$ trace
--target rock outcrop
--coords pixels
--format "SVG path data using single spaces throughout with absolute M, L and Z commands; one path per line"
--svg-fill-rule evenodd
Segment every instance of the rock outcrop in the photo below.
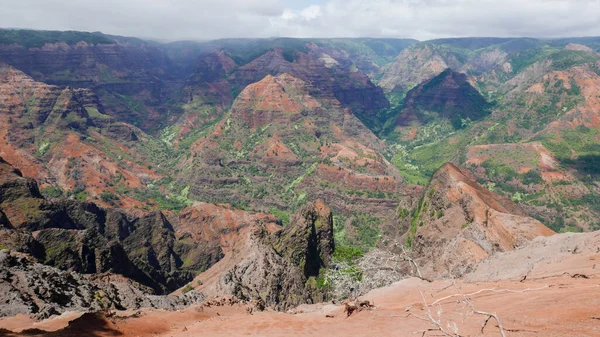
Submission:
M 40 193 L 34 180 L 24 177 L 0 157 L 0 249 L 8 248 L 17 251 L 17 255 L 6 253 L 0 263 L 6 264 L 0 287 L 5 293 L 15 293 L 1 310 L 6 316 L 15 313 L 35 313 L 43 316 L 68 310 L 98 310 L 103 305 L 118 308 L 129 308 L 142 306 L 161 307 L 174 307 L 202 297 L 182 297 L 172 301 L 159 297 L 148 297 L 147 293 L 165 293 L 190 284 L 194 275 L 203 271 L 213 275 L 213 279 L 207 278 L 205 283 L 215 285 L 218 290 L 207 293 L 233 295 L 243 299 L 261 300 L 265 305 L 280 309 L 321 299 L 322 294 L 315 281 L 322 269 L 328 266 L 334 249 L 333 234 L 333 217 L 328 207 L 321 201 L 310 203 L 293 216 L 290 224 L 282 230 L 272 215 L 233 210 L 224 206 L 198 203 L 171 217 L 171 221 L 160 211 L 138 216 L 128 215 L 119 210 L 99 208 L 96 204 L 69 200 L 46 200 Z M 31 259 L 19 254 L 30 254 Z
M 277 219 L 272 215 L 264 213 L 242 211 L 234 209 L 227 205 L 218 205 L 206 203 L 197 203 L 168 218 L 174 227 L 177 240 L 175 248 L 178 254 L 183 257 L 185 268 L 193 271 L 197 274 L 208 269 L 228 254 L 234 249 L 234 244 L 247 229 L 257 226 L 265 226 L 269 228 L 278 228 Z
M 267 306 L 283 310 L 305 303 L 313 303 L 323 300 L 323 291 L 317 287 L 316 280 L 322 268 L 326 268 L 329 264 L 334 249 L 333 230 L 333 222 L 331 212 L 320 200 L 306 205 L 294 215 L 290 224 L 283 229 L 261 225 L 248 227 L 243 230 L 225 257 L 211 268 L 197 277 L 203 284 L 195 289 L 209 297 L 231 295 L 248 300 L 259 300 Z
M 147 308 L 156 308 L 170 310 L 178 310 L 204 299 L 202 295 L 194 292 L 171 296 L 157 296 L 148 294 L 151 290 L 137 283 L 122 277 L 108 274 L 100 275 L 84 275 L 70 271 L 65 271 L 38 263 L 31 258 L 5 249 L 0 251 L 0 310 L 0 317 L 13 316 L 20 314 L 28 314 L 33 315 L 38 319 L 42 319 L 68 311 L 85 312 Z
M 318 276 L 321 268 L 326 267 L 329 263 L 334 250 L 333 227 L 333 218 L 330 210 L 321 200 L 302 207 L 292 218 L 289 226 L 276 233 L 278 237 L 274 246 L 279 255 L 299 266 L 306 278 L 313 276 Z
M 455 67 L 458 63 L 455 57 L 448 58 L 442 52 L 438 46 L 427 44 L 420 44 L 403 50 L 394 61 L 386 66 L 382 70 L 382 76 L 378 84 L 388 92 L 406 92 L 424 81 L 428 80 L 440 74 L 446 69 L 450 67 Z
M 175 251 L 175 237 L 173 227 L 159 211 L 139 217 L 132 217 L 118 210 L 101 208 L 92 203 L 69 200 L 56 200 L 50 201 L 42 197 L 34 180 L 24 177 L 7 163 L 1 159 L 0 164 L 0 208 L 5 216 L 5 228 L 0 230 L 0 241 L 3 245 L 32 255 L 47 264 L 62 269 L 88 274 L 110 272 L 124 275 L 152 288 L 159 293 L 178 288 L 193 277 L 190 273 L 181 270 L 182 260 Z
M 424 267 L 423 271 L 426 277 L 457 277 L 468 271 L 478 262 L 497 252 L 509 251 L 539 236 L 549 236 L 555 233 L 535 219 L 529 217 L 517 204 L 482 187 L 466 176 L 453 164 L 448 163 L 439 169 L 434 175 L 411 220 L 411 229 L 407 235 L 408 240 L 418 261 Z

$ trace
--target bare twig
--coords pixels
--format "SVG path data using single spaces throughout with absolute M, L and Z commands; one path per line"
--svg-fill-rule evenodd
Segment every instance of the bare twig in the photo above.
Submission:
M 415 268 L 417 272 L 418 277 L 421 279 L 423 279 L 423 277 L 419 267 L 415 260 L 412 258 L 410 256 L 406 250 L 404 245 L 400 245 L 403 252 L 403 258 L 411 263 Z
M 442 321 L 442 302 L 451 298 L 459 296 L 463 298 L 459 301 L 467 305 L 470 314 L 485 316 L 485 320 L 482 323 L 478 336 L 483 335 L 490 321 L 494 320 L 501 336 L 506 337 L 507 331 L 513 331 L 509 329 L 505 329 L 500 318 L 496 313 L 484 311 L 477 309 L 471 301 L 471 297 L 485 292 L 502 293 L 520 293 L 541 290 L 549 287 L 547 286 L 536 288 L 529 288 L 521 290 L 503 289 L 483 289 L 467 294 L 466 295 L 454 280 L 451 284 L 457 289 L 457 293 L 438 299 L 431 303 L 427 303 L 424 293 L 420 292 L 426 314 L 425 318 L 410 312 L 405 317 L 413 317 L 422 321 L 426 321 L 433 325 L 433 328 L 418 331 L 414 333 L 419 333 L 423 336 L 429 332 L 436 331 L 445 336 L 460 337 L 459 330 L 453 322 L 449 321 L 446 328 Z M 431 308 L 437 306 L 437 316 L 432 312 Z M 600 318 L 593 316 L 592 319 L 600 319 Z M 536 331 L 528 331 L 531 332 L 538 332 Z
M 435 288 L 433 289 L 437 291 L 437 293 L 438 293 L 448 289 L 454 285 L 454 283 L 450 283 L 449 285 L 442 288 Z
M 481 329 L 481 333 L 483 333 L 485 327 L 490 319 L 493 318 L 496 320 L 500 333 L 502 337 L 506 337 L 505 331 L 499 318 L 496 313 L 491 313 L 478 310 L 477 310 L 468 298 L 462 291 L 463 290 L 459 287 L 455 285 L 457 289 L 462 295 L 466 304 L 471 308 L 472 312 L 476 314 L 481 315 L 487 316 L 487 318 Z
M 504 293 L 522 293 L 531 291 L 535 291 L 542 290 L 548 288 L 546 284 L 545 286 L 537 288 L 529 288 L 521 290 L 502 289 L 492 288 L 482 289 L 472 293 L 466 294 L 461 293 L 449 295 L 436 300 L 431 304 L 434 305 L 445 300 L 455 297 L 461 297 L 466 296 L 471 297 L 478 294 L 485 292 Z M 453 286 L 457 287 L 454 283 Z
M 436 320 L 433 316 L 431 312 L 430 306 L 427 302 L 423 294 L 423 292 L 420 292 L 423 302 L 424 306 L 427 310 L 427 320 L 435 326 L 436 326 L 436 329 L 430 329 L 426 331 L 439 331 L 443 334 L 447 336 L 454 337 L 460 337 L 459 333 L 454 333 L 446 331 L 443 327 L 441 321 L 441 306 L 438 312 L 438 317 Z M 414 315 L 412 315 L 416 317 L 418 316 Z M 426 333 L 424 332 L 423 336 Z
M 482 325 L 481 329 L 480 330 L 480 334 L 484 334 L 484 330 L 487 325 L 489 321 L 492 317 L 490 316 L 488 316 Z
M 535 333 L 539 333 L 539 331 L 535 330 L 518 329 L 511 329 L 505 328 L 505 331 L 510 332 L 518 332 Z
M 418 275 L 419 278 L 424 280 L 420 269 L 416 261 L 410 256 L 408 251 L 397 242 L 393 245 L 402 247 L 402 253 L 398 254 L 386 249 L 375 249 L 353 263 L 348 263 L 344 261 L 335 261 L 326 274 L 326 284 L 330 286 L 330 294 L 333 299 L 339 300 L 347 298 L 355 299 L 373 289 L 384 287 L 400 280 L 408 276 L 405 262 L 409 263 L 414 274 Z

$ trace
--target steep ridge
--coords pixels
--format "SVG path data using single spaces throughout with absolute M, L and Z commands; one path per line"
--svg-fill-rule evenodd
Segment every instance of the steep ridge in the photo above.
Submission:
M 100 204 L 130 207 L 141 206 L 145 203 L 126 195 L 123 190 L 146 189 L 147 182 L 163 177 L 155 170 L 145 154 L 152 153 L 152 148 L 161 149 L 161 145 L 139 129 L 118 121 L 104 113 L 104 109 L 97 97 L 88 89 L 61 88 L 34 81 L 31 77 L 9 66 L 0 64 L 0 155 L 17 167 L 27 176 L 40 181 L 42 188 L 53 192 L 52 196 L 71 195 L 80 199 L 93 199 Z
M 419 91 L 417 86 L 410 96 L 386 114 L 387 123 L 380 134 L 396 144 L 391 147 L 395 153 L 393 161 L 406 182 L 424 184 L 443 163 L 450 161 L 471 172 L 481 185 L 520 204 L 529 215 L 543 222 L 556 231 L 585 231 L 599 229 L 597 220 L 598 209 L 597 197 L 600 192 L 596 187 L 598 154 L 595 144 L 598 138 L 596 108 L 600 56 L 594 50 L 594 39 L 586 40 L 587 45 L 576 45 L 577 40 L 543 41 L 532 39 L 449 39 L 426 42 L 461 56 L 459 66 L 451 70 L 464 73 L 465 89 L 457 90 L 464 103 L 475 97 L 494 104 L 485 109 L 472 105 L 469 111 L 487 111 L 483 119 L 461 119 L 459 130 L 433 113 L 427 114 L 425 109 L 417 109 L 423 116 L 408 113 L 415 110 L 406 109 Z M 443 101 L 448 91 L 442 86 L 423 96 L 425 105 Z M 397 127 L 398 118 L 410 125 Z M 444 112 L 454 111 L 451 105 L 443 108 Z M 420 123 L 418 118 L 431 120 L 426 124 Z M 403 52 L 416 51 L 417 45 Z M 475 70 L 482 61 L 481 68 Z
M 441 119 L 449 121 L 455 129 L 463 128 L 465 123 L 476 121 L 488 115 L 491 105 L 468 81 L 467 75 L 448 69 L 435 77 L 422 83 L 407 93 L 401 113 L 397 116 L 395 121 L 397 125 L 406 127 L 412 124 L 427 124 Z
M 448 68 L 474 76 L 480 76 L 484 74 L 495 76 L 494 72 L 503 73 L 512 73 L 513 69 L 511 57 L 522 52 L 527 55 L 527 51 L 556 43 L 527 38 L 458 38 L 456 39 L 441 39 L 428 41 L 417 44 L 405 49 L 397 56 L 395 60 L 381 69 L 378 84 L 388 93 L 394 93 L 402 95 L 421 83 L 438 75 Z
M 170 117 L 163 106 L 174 97 L 183 84 L 180 78 L 184 76 L 158 45 L 131 38 L 112 37 L 87 33 L 82 33 L 80 39 L 68 40 L 59 37 L 55 42 L 42 32 L 22 31 L 24 35 L 39 33 L 39 37 L 24 36 L 11 44 L 0 44 L 0 60 L 24 72 L 38 81 L 63 86 L 92 89 L 100 98 L 108 113 L 119 120 L 151 130 L 168 121 Z M 39 39 L 40 43 L 32 45 L 28 43 L 29 39 Z M 8 30 L 1 30 L 0 35 L 11 34 Z
M 0 237 L 2 245 L 33 256 L 48 265 L 83 273 L 100 273 L 109 272 L 121 274 L 155 290 L 160 293 L 170 289 L 177 288 L 193 277 L 189 271 L 180 270 L 182 261 L 175 251 L 175 239 L 172 227 L 162 213 L 156 212 L 139 217 L 131 217 L 119 210 L 99 208 L 96 204 L 67 200 L 50 201 L 43 198 L 34 180 L 24 177 L 4 161 L 0 159 L 1 189 L 0 208 L 5 215 L 7 221 Z
M 349 215 L 353 212 L 360 212 L 361 208 L 375 206 L 373 214 L 390 223 L 394 217 L 394 199 L 399 196 L 401 182 L 395 169 L 380 153 L 385 150 L 385 145 L 366 128 L 348 109 L 344 109 L 334 97 L 312 96 L 312 87 L 304 81 L 286 73 L 275 77 L 268 75 L 260 81 L 245 88 L 236 99 L 228 114 L 210 133 L 192 145 L 192 155 L 178 166 L 184 173 L 180 179 L 191 185 L 190 195 L 201 200 L 246 204 L 256 209 L 269 210 L 273 208 L 288 211 L 308 200 L 323 199 L 337 211 Z
M 440 74 L 446 69 L 450 67 L 457 67 L 458 61 L 455 57 L 449 60 L 445 60 L 444 56 L 439 53 L 437 47 L 432 45 L 427 44 L 419 45 L 421 44 L 406 49 L 399 54 L 393 62 L 382 69 L 383 75 L 379 81 L 378 84 L 388 92 L 396 91 L 401 92 L 407 92 L 417 85 Z
M 203 128 L 214 119 L 218 119 L 240 91 L 248 84 L 256 82 L 268 74 L 275 75 L 287 72 L 313 84 L 329 94 L 333 94 L 345 105 L 364 117 L 372 117 L 379 109 L 389 104 L 380 89 L 368 79 L 400 51 L 416 42 L 415 40 L 362 38 L 358 39 L 228 39 L 204 42 L 183 41 L 164 43 L 99 33 L 43 31 L 0 29 L 0 60 L 24 72 L 38 81 L 56 85 L 91 89 L 99 98 L 107 113 L 117 119 L 139 127 L 150 134 L 157 134 L 167 128 L 165 135 L 183 138 L 190 132 L 189 127 Z
M 407 242 L 412 248 L 417 259 L 422 265 L 423 273 L 429 277 L 451 276 L 456 278 L 467 272 L 478 262 L 497 252 L 509 251 L 538 236 L 549 236 L 555 233 L 538 221 L 529 217 L 519 206 L 510 200 L 499 196 L 482 187 L 466 176 L 453 164 L 448 163 L 439 169 L 434 175 L 427 190 L 412 217 L 410 230 L 407 234 Z
M 341 49 L 308 41 L 282 39 L 282 41 L 276 40 L 262 47 L 254 46 L 259 50 L 240 54 L 235 44 L 229 46 L 224 40 L 223 47 L 200 56 L 196 71 L 187 79 L 182 98 L 184 114 L 174 126 L 174 138 L 180 141 L 195 127 L 202 127 L 207 123 L 222 116 L 223 109 L 228 108 L 237 94 L 241 92 L 248 85 L 259 81 L 268 75 L 276 76 L 286 73 L 304 81 L 311 87 L 311 95 L 321 97 L 335 97 L 345 108 L 351 108 L 352 112 L 363 119 L 370 119 L 381 109 L 390 105 L 380 88 L 373 84 L 367 75 L 358 69 L 348 54 Z M 252 44 L 253 39 L 245 43 Z M 245 44 L 240 42 L 241 47 Z M 333 57 L 326 53 L 331 53 Z
M 586 49 L 569 46 L 533 64 L 500 88 L 509 92 L 500 101 L 503 110 L 512 112 L 506 117 L 506 113 L 498 114 L 500 118 L 509 118 L 509 122 L 484 136 L 478 143 L 483 144 L 490 140 L 497 142 L 522 142 L 514 145 L 479 145 L 486 160 L 469 150 L 467 156 L 480 157 L 477 161 L 467 161 L 467 167 L 485 184 L 496 184 L 498 192 L 516 199 L 522 199 L 528 213 L 542 220 L 556 230 L 595 230 L 600 225 L 594 220 L 599 212 L 594 198 L 598 191 L 594 184 L 589 183 L 597 178 L 596 161 L 598 155 L 595 146 L 598 136 L 597 127 L 598 65 L 600 59 L 597 54 Z M 501 158 L 513 158 L 503 162 Z M 531 151 L 532 145 L 539 150 Z
M 315 303 L 323 300 L 324 290 L 317 287 L 316 280 L 322 269 L 328 266 L 335 247 L 333 236 L 333 220 L 331 212 L 320 200 L 303 206 L 292 218 L 290 224 L 282 229 L 277 226 L 249 226 L 240 231 L 239 236 L 232 240 L 229 251 L 221 261 L 197 277 L 196 282 L 200 285 L 195 289 L 209 297 L 232 295 L 244 300 L 260 301 L 264 305 L 281 310 L 285 310 L 304 303 Z
M 189 284 L 195 275 L 207 270 L 219 284 L 219 294 L 230 294 L 246 299 L 262 300 L 267 306 L 284 309 L 290 306 L 317 301 L 320 293 L 314 283 L 322 268 L 327 267 L 334 249 L 333 232 L 333 220 L 330 210 L 320 201 L 306 205 L 291 219 L 291 223 L 283 230 L 270 215 L 244 212 L 220 206 L 198 203 L 171 217 L 175 227 L 161 212 L 154 212 L 138 217 L 130 216 L 117 209 L 103 209 L 91 203 L 61 200 L 48 201 L 41 196 L 36 183 L 0 159 L 0 206 L 2 225 L 0 232 L 0 249 L 12 249 L 31 256 L 47 266 L 42 266 L 22 255 L 5 255 L 6 270 L 0 282 L 0 287 L 4 292 L 18 291 L 19 295 L 3 309 L 7 313 L 41 313 L 48 316 L 72 307 L 76 310 L 94 310 L 103 304 L 97 293 L 108 289 L 105 305 L 120 308 L 135 308 L 132 302 L 139 306 L 174 306 L 204 297 L 201 294 L 172 301 L 144 296 L 145 292 L 166 293 Z M 67 284 L 44 283 L 35 276 L 40 271 L 57 278 L 70 277 L 74 281 Z M 49 289 L 57 286 L 56 294 L 38 298 L 31 295 L 40 289 Z M 31 283 L 11 283 L 19 274 Z M 71 301 L 59 299 L 72 293 L 76 296 Z M 119 287 L 123 287 L 124 297 L 119 297 Z M 117 280 L 117 285 L 111 286 L 113 279 Z M 246 250 L 246 254 L 239 255 L 240 250 Z
M 359 71 L 351 72 L 348 67 L 344 67 L 337 61 L 319 50 L 316 45 L 308 44 L 306 53 L 296 52 L 289 56 L 281 49 L 275 49 L 268 52 L 233 72 L 230 79 L 236 87 L 243 88 L 249 84 L 257 82 L 267 75 L 275 75 L 287 73 L 309 83 L 313 87 L 323 92 L 323 96 L 333 96 L 346 107 L 350 107 L 357 114 L 367 117 L 374 115 L 377 111 L 390 105 L 380 89 L 374 85 L 366 75 Z

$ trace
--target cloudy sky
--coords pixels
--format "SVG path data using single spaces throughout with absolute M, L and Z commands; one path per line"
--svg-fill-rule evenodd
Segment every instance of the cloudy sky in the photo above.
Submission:
M 543 37 L 578 36 L 600 36 L 600 0 L 0 0 L 0 27 L 60 30 L 100 31 L 104 33 L 170 40 L 188 39 L 199 40 L 233 37 L 273 37 L 278 36 L 303 37 L 409 37 L 422 40 L 443 37 L 486 36 L 520 36 Z

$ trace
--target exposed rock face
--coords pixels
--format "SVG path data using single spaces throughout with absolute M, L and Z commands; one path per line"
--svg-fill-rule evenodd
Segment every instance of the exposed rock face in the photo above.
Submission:
M 38 180 L 43 187 L 51 187 L 67 192 L 84 191 L 91 198 L 96 198 L 98 203 L 109 205 L 99 197 L 104 192 L 117 195 L 114 184 L 117 180 L 130 188 L 145 188 L 145 181 L 158 178 L 158 174 L 143 164 L 147 160 L 134 149 L 147 141 L 143 146 L 153 143 L 141 130 L 116 120 L 105 114 L 97 96 L 89 89 L 61 88 L 36 81 L 22 72 L 6 65 L 0 65 L 0 155 L 20 169 L 25 176 Z M 142 204 L 126 196 L 114 198 L 113 205 L 130 206 Z M 125 154 L 127 158 L 115 156 L 115 152 Z
M 290 224 L 283 229 L 260 225 L 245 228 L 233 245 L 233 249 L 217 264 L 197 277 L 204 284 L 197 289 L 209 296 L 234 295 L 243 299 L 260 300 L 268 306 L 283 310 L 304 303 L 311 303 L 322 300 L 322 294 L 316 286 L 315 279 L 319 274 L 320 269 L 328 266 L 334 248 L 333 233 L 333 224 L 331 212 L 320 200 L 305 206 L 295 214 Z
M 334 97 L 313 96 L 313 87 L 305 81 L 287 74 L 277 76 L 267 75 L 264 79 L 245 88 L 235 101 L 226 117 L 214 127 L 212 133 L 202 138 L 192 145 L 192 155 L 178 164 L 182 172 L 180 179 L 191 186 L 190 194 L 197 199 L 234 203 L 245 202 L 257 209 L 268 211 L 273 207 L 288 211 L 297 201 L 298 196 L 304 194 L 307 200 L 326 198 L 328 204 L 335 204 L 336 211 L 353 214 L 361 202 L 367 202 L 368 197 L 347 198 L 342 194 L 351 190 L 390 200 L 398 197 L 395 193 L 400 191 L 401 179 L 397 170 L 381 153 L 386 146 Z M 378 215 L 389 221 L 394 217 L 395 207 L 386 207 Z M 327 194 L 316 195 L 325 189 Z
M 448 119 L 455 128 L 462 128 L 462 120 L 468 119 L 472 121 L 478 120 L 489 114 L 490 105 L 486 100 L 468 81 L 468 76 L 448 69 L 437 76 L 419 85 L 408 93 L 404 103 L 403 110 L 396 119 L 396 123 L 401 126 L 407 126 L 416 121 L 425 124 L 438 118 Z
M 36 183 L 31 179 L 23 177 L 5 162 L 0 161 L 0 208 L 5 216 L 5 228 L 0 236 L 3 245 L 31 254 L 45 263 L 62 269 L 86 273 L 97 273 L 110 272 L 122 274 L 150 287 L 159 292 L 180 287 L 193 277 L 190 273 L 180 270 L 182 262 L 174 250 L 175 240 L 174 231 L 170 224 L 161 213 L 155 213 L 137 218 L 132 218 L 117 210 L 99 208 L 95 204 L 68 200 L 48 201 L 41 196 Z
M 579 44 L 571 43 L 570 43 L 565 46 L 565 50 L 578 51 L 593 52 L 595 51 L 591 48 L 587 46 Z
M 303 207 L 295 214 L 291 220 L 291 224 L 278 233 L 279 238 L 275 244 L 275 248 L 279 254 L 302 269 L 306 278 L 313 276 L 318 276 L 320 269 L 327 266 L 335 248 L 333 237 L 333 218 L 330 210 L 321 200 Z
M 469 74 L 478 75 L 489 72 L 500 67 L 505 64 L 510 65 L 510 63 L 506 63 L 508 56 L 506 52 L 499 49 L 492 49 L 481 53 L 467 62 L 460 70 Z M 504 67 L 505 72 L 511 72 L 508 65 L 507 67 Z
M 308 94 L 308 88 L 305 82 L 293 77 L 288 74 L 283 74 L 276 77 L 268 75 L 262 80 L 254 84 L 247 87 L 238 97 L 232 109 L 232 113 L 236 118 L 240 118 L 245 124 L 253 130 L 271 123 L 275 123 L 283 125 L 289 125 L 294 119 L 301 118 L 299 115 L 303 112 L 307 114 L 322 107 L 320 103 Z M 291 115 L 297 118 L 290 118 Z
M 357 68 L 348 54 L 335 48 L 325 48 L 313 43 L 306 42 L 299 44 L 292 43 L 292 48 L 267 48 L 254 54 L 231 55 L 227 47 L 200 55 L 196 70 L 187 78 L 181 99 L 183 114 L 176 123 L 177 129 L 176 144 L 183 139 L 195 129 L 200 128 L 222 116 L 240 92 L 244 94 L 246 86 L 260 81 L 267 76 L 278 77 L 284 74 L 306 83 L 306 93 L 318 99 L 334 98 L 337 104 L 345 108 L 350 108 L 352 113 L 364 120 L 374 118 L 376 113 L 383 108 L 388 107 L 389 103 L 380 88 L 373 84 L 367 75 Z M 271 102 L 276 102 L 278 98 L 274 96 Z M 224 46 L 233 47 L 225 42 Z M 334 57 L 325 53 L 331 52 Z
M 553 235 L 555 233 L 538 221 L 529 217 L 511 200 L 499 196 L 480 186 L 462 173 L 459 169 L 452 164 L 448 163 L 438 170 L 434 176 L 412 221 L 412 233 L 407 234 L 412 245 L 415 255 L 423 266 L 424 273 L 429 277 L 450 276 L 459 276 L 471 269 L 474 264 L 497 252 L 509 251 L 536 237 Z
M 82 131 L 94 124 L 85 107 L 90 107 L 99 102 L 91 91 L 83 89 L 63 89 L 36 81 L 22 72 L 4 64 L 0 63 L 0 109 L 3 114 L 7 114 L 16 118 L 29 117 L 21 122 L 30 124 L 31 129 L 46 124 L 73 128 Z M 21 125 L 22 128 L 28 125 Z M 19 136 L 19 132 L 14 135 Z
M 249 246 L 241 252 L 245 253 L 242 259 L 236 262 L 234 266 L 224 272 L 219 280 L 219 292 L 226 294 L 231 294 L 242 299 L 255 300 L 262 300 L 266 306 L 281 310 L 285 310 L 303 303 L 312 303 L 311 292 L 305 285 L 306 280 L 301 269 L 292 262 L 280 256 L 272 247 L 264 242 L 267 234 L 258 232 L 251 235 L 247 242 Z
M 391 39 L 319 40 L 314 41 L 289 39 L 257 40 L 226 40 L 201 43 L 187 41 L 166 44 L 144 41 L 139 39 L 78 32 L 64 39 L 52 32 L 19 32 L 19 38 L 7 30 L 0 32 L 5 38 L 0 45 L 0 60 L 24 72 L 38 81 L 56 85 L 91 89 L 99 98 L 107 114 L 151 133 L 157 132 L 169 125 L 176 125 L 176 144 L 188 135 L 191 130 L 203 127 L 221 116 L 244 87 L 261 79 L 268 74 L 276 75 L 288 72 L 310 83 L 316 90 L 335 97 L 345 106 L 365 119 L 374 117 L 377 111 L 390 105 L 381 89 L 372 83 L 369 77 L 379 66 L 416 41 Z
M 179 255 L 183 257 L 185 268 L 199 273 L 208 269 L 232 251 L 234 244 L 246 229 L 260 224 L 272 228 L 278 228 L 277 219 L 270 214 L 249 212 L 233 209 L 226 205 L 217 205 L 205 203 L 197 203 L 183 210 L 179 214 L 171 216 L 170 220 L 174 225 L 176 232 L 177 243 L 175 247 Z
M 78 310 L 98 310 L 100 305 L 128 308 L 141 306 L 174 307 L 188 301 L 191 297 L 184 297 L 173 301 L 144 295 L 131 282 L 116 286 L 110 277 L 105 283 L 93 283 L 89 278 L 105 274 L 119 274 L 136 281 L 155 292 L 162 293 L 179 288 L 191 281 L 194 274 L 208 269 L 207 273 L 214 273 L 212 282 L 219 285 L 220 292 L 246 298 L 263 300 L 265 304 L 280 309 L 321 299 L 314 278 L 328 265 L 334 249 L 333 234 L 333 218 L 330 210 L 320 201 L 306 205 L 293 217 L 290 225 L 282 231 L 272 215 L 239 211 L 209 204 L 196 204 L 171 217 L 177 228 L 160 212 L 153 212 L 136 218 L 114 209 L 103 209 L 91 203 L 60 200 L 48 201 L 41 196 L 34 180 L 24 177 L 0 158 L 0 219 L 3 227 L 0 231 L 0 248 L 10 248 L 31 255 L 48 266 L 33 263 L 23 257 L 0 257 L 0 263 L 7 263 L 7 268 L 3 278 L 7 283 L 0 283 L 0 291 L 18 293 L 2 311 L 6 315 L 17 313 L 39 313 L 43 316 L 69 309 Z M 29 280 L 22 284 L 11 279 Z M 98 300 L 99 293 L 106 300 Z
M 0 203 L 8 202 L 27 197 L 42 198 L 35 182 L 31 179 L 23 178 L 21 171 L 13 167 L 2 158 L 0 156 Z
M 129 280 L 112 275 L 94 276 L 85 276 L 75 272 L 61 270 L 37 263 L 30 258 L 17 253 L 12 253 L 7 250 L 0 250 L 0 296 L 3 300 L 0 304 L 0 317 L 13 316 L 20 314 L 33 314 L 36 318 L 41 319 L 68 311 L 91 312 L 112 309 L 137 309 L 143 307 L 149 307 L 170 310 L 176 310 L 203 300 L 202 295 L 194 292 L 170 297 L 148 295 L 149 289 Z
M 394 91 L 405 92 L 411 89 L 417 85 L 438 75 L 446 69 L 450 67 L 456 67 L 458 63 L 454 58 L 448 63 L 446 59 L 438 51 L 439 47 L 432 45 L 427 44 L 423 45 L 419 45 L 406 49 L 400 53 L 394 61 L 382 70 L 383 76 L 378 84 L 388 92 Z
M 304 53 L 297 51 L 291 53 L 294 55 L 288 55 L 281 49 L 273 49 L 247 64 L 235 70 L 230 77 L 229 81 L 237 88 L 243 88 L 262 79 L 267 75 L 278 75 L 287 73 L 310 84 L 311 87 L 321 92 L 324 97 L 335 97 L 343 106 L 353 108 L 355 113 L 365 116 L 372 116 L 379 110 L 390 105 L 380 88 L 374 85 L 366 75 L 360 71 L 350 72 L 350 66 L 343 66 L 337 62 L 328 62 L 331 58 L 323 57 L 323 53 L 314 45 L 307 45 L 308 52 Z
M 93 89 L 101 98 L 103 103 L 107 108 L 107 112 L 120 120 L 150 129 L 157 123 L 164 122 L 167 116 L 158 112 L 157 105 L 165 103 L 176 90 L 182 86 L 183 82 L 180 78 L 184 77 L 169 59 L 162 49 L 139 40 L 133 42 L 113 40 L 110 44 L 90 44 L 83 42 L 71 45 L 64 43 L 48 43 L 41 47 L 27 47 L 15 44 L 7 45 L 0 45 L 0 60 L 26 73 L 39 81 L 64 86 Z M 132 109 L 129 105 L 131 100 L 139 102 L 143 109 Z

